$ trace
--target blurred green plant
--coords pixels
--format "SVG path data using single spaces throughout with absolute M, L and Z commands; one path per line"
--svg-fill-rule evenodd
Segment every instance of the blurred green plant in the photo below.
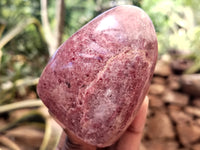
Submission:
M 49 147 L 55 147 L 58 140 L 57 138 L 51 139 L 52 136 L 59 137 L 61 132 L 56 125 L 43 109 L 40 105 L 42 104 L 36 100 L 32 103 L 28 99 L 39 99 L 36 95 L 36 86 L 40 75 L 49 58 L 59 45 L 90 20 L 102 12 L 117 5 L 126 4 L 133 4 L 143 8 L 150 16 L 155 26 L 158 38 L 160 55 L 165 54 L 168 50 L 173 49 L 179 50 L 183 53 L 190 53 L 185 57 L 194 61 L 196 63 L 186 73 L 194 73 L 200 71 L 200 7 L 199 0 L 113 0 L 90 0 L 86 1 L 82 0 L 65 1 L 59 0 L 42 0 L 38 1 L 32 0 L 0 0 L 0 106 L 0 115 L 5 114 L 10 115 L 10 113 L 17 109 L 24 109 L 25 106 L 31 108 L 30 112 L 19 119 L 12 122 L 0 131 L 7 131 L 23 122 L 32 122 L 28 119 L 41 117 L 45 120 L 38 123 L 42 123 L 45 129 L 44 138 L 40 148 L 41 150 L 46 149 L 52 149 Z M 19 148 L 16 144 L 11 142 L 8 138 L 4 137 L 2 139 L 13 146 Z M 32 109 L 33 103 L 39 107 L 36 112 L 31 111 Z M 17 101 L 22 101 L 22 103 L 19 102 L 15 103 Z
M 57 124 L 49 114 L 42 102 L 37 99 L 33 99 L 35 100 L 28 100 L 20 102 L 16 102 L 11 104 L 0 106 L 0 115 L 3 113 L 9 113 L 17 111 L 17 110 L 22 112 L 22 114 L 20 117 L 13 120 L 9 123 L 4 126 L 0 126 L 0 134 L 5 133 L 13 128 L 16 128 L 20 126 L 28 124 L 29 128 L 28 132 L 32 132 L 32 134 L 35 134 L 36 130 L 40 130 L 44 128 L 45 131 L 44 136 L 39 149 L 42 150 L 47 150 L 56 149 L 56 147 L 59 141 L 62 131 L 61 127 Z M 2 142 L 0 135 L 0 142 L 12 149 L 16 149 L 16 148 L 20 150 L 20 145 L 18 145 L 18 144 L 8 140 L 3 140 Z M 36 108 L 33 110 L 31 110 L 26 113 L 23 113 L 23 109 L 27 109 L 28 108 Z M 27 133 L 22 133 L 18 136 L 26 136 Z M 31 126 L 34 127 L 35 131 L 31 131 Z M 10 147 L 9 143 L 11 143 L 11 146 L 14 145 L 15 148 Z M 3 136 L 4 139 L 6 138 L 7 139 L 7 136 Z M 22 131 L 25 130 L 24 128 Z
M 149 14 L 155 26 L 158 38 L 159 48 L 159 53 L 162 54 L 166 53 L 169 50 L 174 49 L 178 50 L 182 53 L 190 53 L 186 57 L 191 59 L 194 61 L 194 65 L 190 69 L 185 72 L 190 73 L 194 73 L 200 71 L 200 53 L 199 55 L 200 45 L 199 31 L 200 29 L 200 5 L 198 0 L 175 0 L 177 1 L 171 0 L 143 0 L 141 3 L 141 7 Z

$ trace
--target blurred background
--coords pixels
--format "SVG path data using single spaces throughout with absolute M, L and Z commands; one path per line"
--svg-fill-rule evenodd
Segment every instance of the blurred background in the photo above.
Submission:
M 97 15 L 114 6 L 125 4 L 135 5 L 144 9 L 151 18 L 154 24 L 157 34 L 159 45 L 159 56 L 151 86 L 149 91 L 150 107 L 148 117 L 140 150 L 200 150 L 200 5 L 199 0 L 72 0 L 37 0 L 0 0 L 0 150 L 53 150 L 58 142 L 61 132 L 59 127 L 48 114 L 48 112 L 39 99 L 36 92 L 36 86 L 41 73 L 48 61 L 50 56 L 54 53 L 58 46 L 70 37 L 77 30 Z

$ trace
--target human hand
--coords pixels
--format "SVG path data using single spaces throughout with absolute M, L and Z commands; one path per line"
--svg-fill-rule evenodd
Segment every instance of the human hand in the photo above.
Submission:
M 143 129 L 145 124 L 147 113 L 149 100 L 148 97 L 146 97 L 135 118 L 129 127 L 126 131 L 120 138 L 116 143 L 109 147 L 103 148 L 98 148 L 87 144 L 82 141 L 81 141 L 75 137 L 72 136 L 68 134 L 68 135 L 70 138 L 71 139 L 67 138 L 67 136 L 65 132 L 64 131 L 57 149 L 60 150 L 139 150 L 140 145 L 143 132 Z

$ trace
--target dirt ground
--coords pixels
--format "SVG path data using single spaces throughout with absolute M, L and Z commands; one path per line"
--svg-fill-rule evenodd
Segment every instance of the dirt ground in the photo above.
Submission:
M 183 75 L 183 73 L 188 66 L 186 62 L 182 66 L 175 64 L 180 62 L 169 63 L 163 60 L 159 60 L 157 64 L 152 83 L 149 90 L 150 106 L 146 125 L 141 150 L 200 150 L 200 74 L 195 74 Z

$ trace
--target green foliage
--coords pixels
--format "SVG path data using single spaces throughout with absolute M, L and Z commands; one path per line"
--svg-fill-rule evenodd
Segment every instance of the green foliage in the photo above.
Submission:
M 85 24 L 94 17 L 95 13 L 95 4 L 93 0 L 86 1 L 80 0 L 72 0 L 74 1 L 69 1 L 66 3 L 66 7 L 65 24 L 66 28 L 65 29 L 65 39 L 70 36 L 74 33 Z
M 21 33 L 16 36 L 5 45 L 1 50 L 2 53 L 0 65 L 0 77 L 1 75 L 0 84 L 0 104 L 13 101 L 13 100 L 18 94 L 18 90 L 15 86 L 15 84 L 12 84 L 12 88 L 5 89 L 3 85 L 11 85 L 8 83 L 15 83 L 18 79 L 22 79 L 28 76 L 37 77 L 41 74 L 43 68 L 48 59 L 48 53 L 46 44 L 42 37 L 41 33 L 39 31 L 38 27 L 32 25 L 28 25 Z M 0 15 L 4 23 L 5 27 L 2 33 L 2 38 L 20 23 L 22 23 L 26 20 L 32 18 L 40 18 L 40 2 L 33 0 L 28 1 L 26 0 L 18 0 L 14 1 L 10 0 L 0 0 Z M 1 28 L 1 23 L 0 26 Z
M 196 65 L 189 70 L 190 73 L 198 71 L 200 67 L 199 63 L 200 59 L 199 51 L 200 45 L 200 24 L 200 6 L 198 0 L 120 0 L 111 1 L 107 0 L 87 0 L 89 1 L 77 0 L 69 1 L 65 0 L 66 7 L 65 16 L 65 26 L 63 36 L 63 42 L 65 40 L 95 16 L 111 7 L 121 4 L 133 4 L 142 7 L 149 15 L 154 23 L 158 38 L 159 46 L 159 53 L 162 54 L 171 49 L 175 49 L 192 52 L 189 57 L 194 60 Z M 28 25 L 25 29 L 2 48 L 1 66 L 0 73 L 1 74 L 0 85 L 9 81 L 14 82 L 27 76 L 38 77 L 41 73 L 48 60 L 48 50 L 47 45 L 40 30 L 35 25 Z M 18 24 L 29 18 L 37 18 L 41 23 L 40 8 L 40 1 L 30 0 L 0 0 L 0 37 L 2 37 Z M 53 0 L 48 0 L 48 16 L 52 30 L 55 26 L 55 16 L 56 12 L 55 8 L 56 2 Z M 11 99 L 16 96 L 18 90 L 10 90 L 13 92 L 5 92 L 8 93 L 13 93 L 5 98 L 7 99 Z
M 27 68 L 30 64 L 30 62 L 35 62 L 32 60 L 36 60 L 36 58 L 41 56 L 41 54 L 47 54 L 47 48 L 39 33 L 36 28 L 32 25 L 30 26 L 29 26 L 21 33 L 7 44 L 3 49 L 2 64 L 0 73 L 2 73 L 6 76 L 6 68 L 11 70 L 13 73 L 22 72 L 20 73 L 23 77 L 27 75 L 28 70 L 30 70 L 29 73 L 33 74 L 38 75 L 37 71 L 32 73 L 30 72 L 36 65 L 44 63 L 45 58 L 42 63 L 38 62 L 38 64 L 31 63 L 34 66 L 29 66 L 29 68 Z M 6 27 L 3 33 L 4 36 L 11 28 L 12 28 L 22 21 L 23 21 L 27 18 L 33 17 L 38 18 L 39 18 L 40 10 L 40 5 L 39 1 L 29 0 L 31 1 L 23 0 L 18 0 L 14 1 L 10 0 L 1 0 L 0 3 L 0 15 L 5 21 L 6 19 Z M 19 54 L 21 59 L 22 57 L 23 59 L 24 60 L 15 59 Z M 7 63 L 8 60 L 11 63 Z M 40 59 L 37 61 L 41 61 Z
M 191 53 L 193 59 L 195 63 L 195 65 L 187 72 L 192 73 L 197 72 L 200 68 L 199 62 L 200 58 L 199 52 L 200 46 L 199 32 L 200 28 L 200 8 L 199 1 L 197 0 L 175 0 L 177 1 L 171 0 L 143 0 L 141 4 L 141 6 L 150 16 L 155 26 L 157 33 L 159 46 L 159 50 L 160 54 L 166 53 L 168 50 L 173 49 L 181 50 L 182 52 Z
M 144 9 L 153 21 L 158 37 L 159 49 L 160 56 L 171 49 L 177 49 L 191 54 L 187 57 L 195 62 L 195 65 L 190 68 L 186 73 L 192 73 L 200 71 L 200 20 L 200 7 L 199 0 L 111 0 L 65 0 L 65 4 L 66 8 L 65 13 L 65 26 L 63 34 L 63 41 L 67 40 L 71 35 L 97 15 L 108 9 L 117 5 L 126 4 L 133 4 Z M 37 99 L 35 88 L 41 73 L 49 58 L 48 47 L 41 28 L 33 24 L 26 26 L 19 34 L 10 40 L 2 49 L 0 47 L 0 106 L 2 111 L 4 107 L 9 112 L 15 109 L 20 109 L 15 101 L 31 99 Z M 40 4 L 40 0 L 0 0 L 0 41 L 4 38 L 6 34 L 10 32 L 13 28 L 29 19 L 34 18 L 41 24 Z M 45 135 L 41 147 L 43 149 L 56 146 L 61 132 L 50 117 L 43 110 L 38 110 L 45 118 Z M 56 12 L 55 6 L 57 1 L 53 0 L 48 0 L 48 16 L 51 29 L 55 28 L 56 24 L 55 18 Z M 33 117 L 38 118 L 38 113 L 34 114 L 26 115 L 17 121 L 12 122 L 5 127 L 4 130 L 8 130 L 13 127 L 24 121 L 31 122 L 29 119 Z M 28 101 L 22 101 L 21 107 L 22 106 L 28 105 L 33 108 L 33 104 Z M 35 107 L 35 101 L 37 105 L 38 102 L 34 100 L 34 107 Z M 43 120 L 38 122 L 44 124 Z
M 16 25 L 16 23 L 23 19 L 23 18 L 27 18 L 32 17 L 39 18 L 40 16 L 40 3 L 39 1 L 31 0 L 14 0 L 16 1 L 10 0 L 1 0 L 0 3 L 0 15 L 5 21 L 6 19 L 6 30 L 7 30 Z

